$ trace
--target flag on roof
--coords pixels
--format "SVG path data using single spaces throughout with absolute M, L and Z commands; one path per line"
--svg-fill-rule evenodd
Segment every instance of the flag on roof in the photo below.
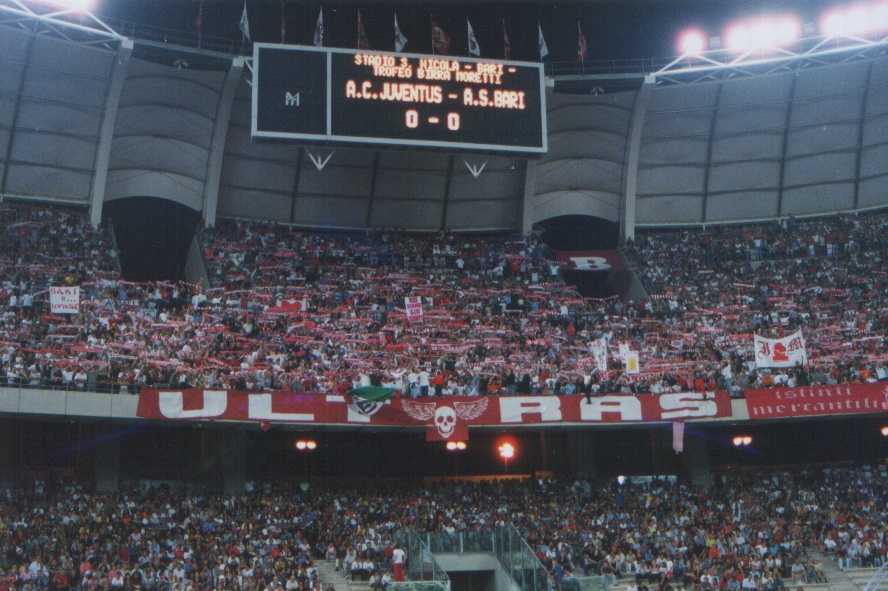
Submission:
M 541 60 L 546 57 L 549 53 L 543 34 L 541 27 L 538 23 L 539 34 L 538 39 L 539 51 Z
M 433 46 L 433 50 L 436 54 L 447 55 L 451 44 L 451 37 L 443 31 L 436 23 L 433 19 L 431 22 L 431 33 Z
M 578 39 L 577 62 L 583 62 L 586 57 L 588 52 L 588 48 L 587 41 L 583 32 L 580 26 L 580 24 L 578 21 Z
M 363 50 L 370 50 L 368 39 L 366 35 L 360 11 L 358 11 L 358 29 L 357 48 Z
M 203 0 L 200 0 L 199 9 L 195 21 L 195 25 L 199 32 L 202 28 Z
M 251 40 L 250 35 L 249 28 L 249 24 L 247 10 L 246 2 L 245 0 L 243 10 L 239 25 L 240 30 L 247 40 Z
M 324 32 L 323 27 L 323 10 L 321 7 L 314 34 L 313 42 L 316 47 L 323 47 L 323 36 Z
M 468 41 L 469 53 L 476 56 L 480 57 L 480 49 L 471 24 L 467 18 L 468 34 Z
M 506 27 L 504 20 L 503 21 L 503 31 L 504 53 L 504 59 L 508 60 L 511 59 L 511 48 L 509 39 Z
M 395 46 L 395 52 L 401 52 L 408 41 L 401 31 L 399 27 L 397 19 L 397 15 L 395 13 L 394 18 Z

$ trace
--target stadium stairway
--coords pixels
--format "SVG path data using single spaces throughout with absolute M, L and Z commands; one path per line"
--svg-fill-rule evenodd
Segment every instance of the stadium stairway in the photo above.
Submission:
M 872 576 L 878 569 L 873 568 L 848 570 L 843 572 L 839 570 L 835 557 L 812 549 L 807 549 L 808 555 L 822 562 L 823 570 L 828 582 L 827 584 L 809 585 L 804 586 L 806 591 L 813 591 L 819 588 L 825 588 L 831 591 L 862 591 Z M 888 591 L 888 586 L 879 586 L 880 591 Z M 795 588 L 789 584 L 787 588 Z
M 879 569 L 874 567 L 870 567 L 868 568 L 861 568 L 847 569 L 843 574 L 847 576 L 857 587 L 859 591 L 863 591 L 869 582 Z M 883 580 L 873 591 L 888 591 L 888 580 Z
M 371 591 L 370 584 L 366 581 L 351 581 L 351 576 L 345 576 L 342 572 L 335 570 L 335 562 L 324 559 L 319 559 L 314 562 L 323 583 L 323 589 L 326 591 L 330 583 L 333 583 L 336 591 Z

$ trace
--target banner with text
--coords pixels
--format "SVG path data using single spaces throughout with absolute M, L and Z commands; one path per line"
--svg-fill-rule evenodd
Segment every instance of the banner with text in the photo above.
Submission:
M 626 270 L 619 250 L 600 250 L 598 251 L 560 251 L 556 252 L 556 260 L 564 270 L 587 271 L 601 271 Z
M 748 390 L 744 391 L 750 419 L 772 418 L 842 414 L 881 413 L 888 412 L 888 382 L 875 383 L 787 388 L 779 388 Z
M 420 427 L 436 431 L 442 440 L 460 437 L 472 426 L 515 426 L 531 424 L 675 422 L 686 420 L 731 417 L 731 402 L 727 392 L 661 394 L 657 396 L 595 396 L 588 405 L 583 396 L 513 396 L 457 397 L 408 399 L 390 398 L 371 416 L 355 411 L 347 398 L 341 395 L 277 393 L 249 393 L 219 390 L 192 389 L 175 391 L 142 389 L 139 395 L 137 416 L 148 419 L 195 420 L 223 420 L 285 423 Z
M 51 314 L 78 314 L 80 305 L 80 286 L 58 287 L 51 286 L 49 289 Z
M 784 368 L 807 364 L 805 341 L 801 331 L 798 331 L 782 339 L 768 339 L 754 334 L 754 346 L 756 367 L 763 368 Z
M 417 322 L 421 320 L 423 316 L 422 299 L 420 296 L 410 296 L 405 298 L 405 307 L 407 320 L 411 322 Z

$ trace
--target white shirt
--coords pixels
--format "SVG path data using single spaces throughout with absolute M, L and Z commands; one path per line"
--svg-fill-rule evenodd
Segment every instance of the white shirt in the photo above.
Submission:
M 403 564 L 405 560 L 406 554 L 402 548 L 396 548 L 393 552 L 392 559 L 394 564 Z

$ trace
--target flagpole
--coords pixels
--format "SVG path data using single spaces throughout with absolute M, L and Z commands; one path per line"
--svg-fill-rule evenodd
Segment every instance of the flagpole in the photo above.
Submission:
M 200 0 L 198 16 L 196 22 L 198 30 L 198 43 L 197 47 L 200 51 L 202 42 L 202 18 L 203 4 L 203 0 Z

